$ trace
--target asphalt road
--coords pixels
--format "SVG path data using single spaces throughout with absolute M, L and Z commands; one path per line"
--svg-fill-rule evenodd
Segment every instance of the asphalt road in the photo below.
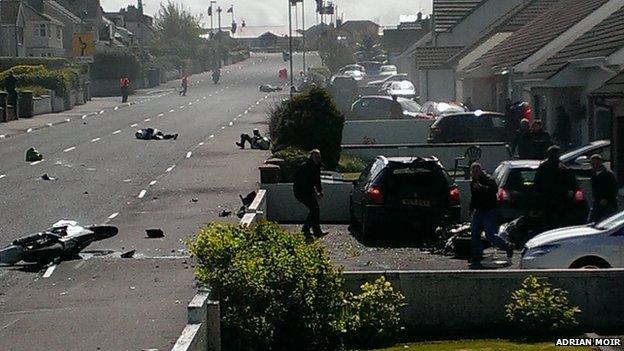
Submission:
M 212 84 L 209 73 L 191 77 L 192 83 L 188 96 L 180 97 L 173 89 L 161 91 L 153 97 L 131 106 L 125 106 L 82 118 L 76 117 L 70 122 L 0 140 L 0 209 L 0 243 L 9 241 L 25 234 L 40 231 L 61 218 L 74 219 L 84 223 L 101 223 L 118 214 L 124 213 L 124 209 L 139 198 L 150 198 L 149 187 L 170 173 L 178 171 L 170 168 L 191 157 L 201 143 L 208 143 L 212 136 L 217 136 L 266 96 L 257 90 L 261 83 L 277 83 L 277 70 L 285 65 L 277 55 L 255 55 L 249 60 L 224 68 L 223 80 L 217 85 Z M 135 139 L 134 133 L 138 128 L 150 126 L 168 133 L 180 133 L 177 141 L 143 141 Z M 24 161 L 25 150 L 36 147 L 46 157 L 43 162 L 31 164 Z M 55 181 L 44 181 L 39 178 L 45 173 L 58 179 Z M 159 221 L 168 220 L 160 216 Z
M 81 113 L 100 105 L 93 103 L 62 115 L 41 116 L 41 120 L 65 123 L 31 130 L 12 127 L 10 137 L 0 138 L 0 246 L 20 236 L 45 229 L 60 219 L 75 219 L 82 223 L 109 223 L 120 228 L 118 236 L 91 245 L 88 250 L 106 255 L 64 262 L 53 268 L 36 271 L 21 267 L 0 269 L 0 337 L 3 341 L 2 350 L 111 350 L 170 349 L 186 323 L 186 306 L 194 294 L 193 261 L 187 257 L 185 241 L 211 220 L 236 222 L 236 216 L 222 218 L 218 214 L 224 209 L 235 211 L 241 205 L 238 196 L 256 189 L 259 176 L 257 168 L 268 156 L 268 151 L 241 150 L 234 145 L 242 132 L 250 133 L 255 128 L 266 131 L 266 112 L 270 105 L 286 97 L 283 93 L 266 94 L 258 91 L 258 86 L 265 83 L 278 84 L 277 71 L 286 66 L 279 55 L 256 54 L 249 60 L 224 68 L 221 83 L 214 86 L 208 74 L 192 76 L 188 97 L 180 97 L 176 92 L 177 82 L 131 97 L 132 106 L 113 104 L 82 117 Z M 176 141 L 140 141 L 133 136 L 138 128 L 149 126 L 180 135 Z M 45 158 L 43 162 L 31 164 L 24 161 L 24 152 L 32 146 L 40 150 Z M 166 235 L 160 239 L 147 239 L 144 232 L 146 228 L 162 228 Z M 136 249 L 134 259 L 120 259 L 118 253 Z M 43 173 L 56 177 L 56 181 L 40 180 Z M 13 123 L 30 125 L 28 120 Z

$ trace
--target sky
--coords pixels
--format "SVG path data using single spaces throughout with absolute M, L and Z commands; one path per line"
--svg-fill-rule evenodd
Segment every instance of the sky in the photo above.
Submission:
M 357 19 L 369 19 L 386 26 L 396 25 L 400 15 L 406 15 L 415 14 L 420 11 L 426 14 L 431 13 L 432 0 L 333 0 L 338 8 L 339 13 L 344 13 L 344 20 Z M 231 17 L 225 11 L 230 5 L 234 5 L 235 20 L 240 23 L 243 19 L 250 26 L 286 25 L 288 21 L 288 0 L 221 0 L 216 3 L 224 9 L 222 20 L 222 26 L 230 23 Z M 189 8 L 196 15 L 205 14 L 210 0 L 173 0 Z M 100 0 L 105 11 L 116 11 L 130 4 L 136 4 L 136 0 Z M 315 0 L 305 0 L 306 12 L 306 26 L 316 23 L 315 6 Z M 167 0 L 143 0 L 146 14 L 154 15 L 158 10 L 161 3 Z

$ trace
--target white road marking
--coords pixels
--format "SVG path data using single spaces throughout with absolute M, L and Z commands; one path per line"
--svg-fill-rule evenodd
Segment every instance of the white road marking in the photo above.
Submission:
M 214 95 L 210 94 L 209 93 L 209 97 L 212 97 Z
M 221 128 L 222 130 L 226 128 L 227 127 L 223 126 Z
M 129 127 L 133 128 L 139 125 L 136 123 L 133 124 Z
M 166 170 L 167 173 L 172 171 L 176 166 L 177 165 L 174 165 L 170 167 Z
M 112 133 L 114 135 L 121 133 L 121 130 L 117 130 Z
M 239 118 L 242 117 L 242 114 L 238 114 L 237 118 L 238 116 Z
M 76 149 L 76 147 L 74 146 L 71 147 L 64 150 L 62 151 L 66 153 L 72 151 Z
M 211 136 L 210 134 L 209 139 L 214 138 L 214 134 L 212 135 Z
M 54 125 L 52 123 L 48 123 L 46 124 L 48 127 L 52 127 Z
M 139 194 L 138 197 L 139 199 L 144 197 L 145 196 L 147 192 L 146 190 L 142 190 Z
M 119 109 L 119 106 L 115 106 L 114 111 L 115 109 L 115 111 Z
M 201 142 L 197 145 L 200 147 L 204 145 L 204 142 Z
M 189 102 L 188 105 L 193 105 L 193 103 L 191 102 Z
M 168 112 L 171 113 L 176 112 L 172 109 Z
M 192 152 L 188 152 L 186 155 L 187 160 L 188 159 L 192 156 Z
M 152 120 L 149 118 L 144 119 L 145 122 L 148 122 Z
M 163 117 L 164 115 L 165 114 L 162 113 L 158 114 L 158 117 Z
M 100 113 L 98 114 L 102 114 L 106 111 L 102 110 L 98 112 Z
M 120 213 L 115 213 L 111 214 L 108 218 L 108 219 L 112 219 L 116 218 L 119 214 Z
M 208 98 L 205 96 L 204 95 L 203 100 L 206 100 Z
M 43 278 L 49 278 L 52 274 L 57 266 L 55 265 L 53 265 L 49 267 L 48 268 L 45 272 L 43 276 Z
M 26 132 L 29 133 L 33 131 L 32 127 L 31 129 L 30 127 L 29 130 L 28 128 Z
M 230 121 L 229 126 L 232 126 L 233 124 L 233 122 L 231 122 Z
M 0 174 L 0 179 L 7 177 L 6 176 L 6 174 Z
M 195 100 L 195 102 L 199 102 L 201 100 L 199 98 Z
M 68 118 L 64 120 L 67 122 L 71 122 L 71 120 L 72 119 Z
M 187 106 L 180 106 L 180 109 L 183 109 Z
M 30 163 L 30 165 L 31 165 L 33 166 L 43 162 L 43 160 L 38 160 L 40 161 L 35 161 Z
M 95 138 L 90 141 L 92 143 L 96 142 L 102 139 L 98 137 L 99 138 Z
M 154 180 L 150 182 L 149 185 L 150 186 L 152 186 L 156 184 L 157 182 L 158 181 Z
M 82 114 L 81 119 L 86 119 L 87 115 L 83 115 Z
M 249 110 L 245 110 L 244 113 L 244 114 L 248 114 Z
M 5 135 L 3 133 L 1 136 L 0 134 L 0 139 L 5 139 Z

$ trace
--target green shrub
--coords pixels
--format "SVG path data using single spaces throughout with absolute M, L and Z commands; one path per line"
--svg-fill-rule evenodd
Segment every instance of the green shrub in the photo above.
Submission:
M 27 91 L 32 92 L 35 97 L 39 97 L 48 93 L 48 89 L 44 88 L 40 86 L 24 86 L 26 87 L 21 87 L 17 88 L 18 93 L 19 92 L 23 92 Z
M 364 283 L 361 287 L 361 292 L 359 295 L 349 294 L 346 300 L 349 311 L 346 323 L 347 337 L 346 343 L 351 346 L 359 346 L 370 347 L 382 343 L 392 342 L 396 337 L 400 331 L 400 310 L 404 305 L 405 298 L 400 292 L 395 292 L 391 284 L 382 276 L 373 283 Z
M 96 79 L 118 79 L 126 74 L 132 82 L 141 76 L 141 66 L 137 58 L 132 52 L 127 49 L 107 49 L 97 51 L 94 56 L 94 62 L 91 68 L 91 78 Z
M 339 163 L 338 167 L 338 171 L 344 173 L 358 173 L 363 171 L 366 166 L 363 160 L 355 156 L 344 154 L 342 154 Z
M 279 158 L 285 161 L 281 164 L 281 176 L 282 182 L 291 182 L 298 167 L 302 165 L 309 157 L 308 152 L 303 150 L 291 147 L 289 147 L 273 154 L 273 158 Z
M 226 350 L 303 350 L 338 350 L 346 346 L 356 345 L 363 341 L 373 344 L 392 340 L 399 328 L 399 311 L 402 307 L 404 298 L 384 278 L 362 285 L 360 294 L 345 293 L 343 276 L 332 264 L 324 248 L 316 242 L 308 242 L 303 235 L 288 233 L 275 224 L 265 222 L 249 228 L 244 228 L 235 225 L 209 224 L 188 247 L 199 263 L 196 273 L 197 279 L 202 283 L 210 285 L 217 294 L 221 304 L 222 339 Z
M 505 306 L 507 319 L 512 323 L 520 330 L 529 333 L 543 335 L 556 333 L 569 330 L 578 324 L 575 317 L 581 310 L 577 307 L 571 307 L 567 298 L 567 292 L 560 289 L 554 288 L 544 279 L 528 276 L 523 283 L 521 289 L 514 291 L 511 296 L 511 302 Z
M 70 63 L 68 59 L 57 57 L 0 57 L 0 72 L 2 72 L 12 68 L 16 66 L 43 66 L 47 69 L 52 70 L 59 69 L 70 66 Z
M 65 68 L 53 70 L 49 70 L 42 66 L 32 66 L 23 65 L 19 66 L 15 66 L 9 70 L 0 73 L 0 84 L 3 84 L 5 77 L 11 72 L 17 77 L 17 86 L 22 88 L 24 87 L 37 86 L 54 91 L 59 96 L 66 97 L 69 90 L 78 88 L 79 82 L 79 74 L 77 70 L 70 68 Z
M 198 260 L 200 264 L 196 271 L 197 280 L 209 284 L 218 292 L 221 304 L 223 339 L 227 350 L 321 350 L 337 344 L 341 328 L 338 322 L 343 302 L 342 279 L 340 272 L 333 267 L 325 251 L 318 244 L 307 244 L 304 235 L 291 234 L 270 223 L 263 223 L 251 228 L 243 228 L 233 225 L 211 224 L 201 232 L 195 242 L 190 245 L 190 251 Z
M 40 65 L 36 66 L 24 65 L 19 65 L 11 68 L 0 73 L 0 79 L 3 81 L 8 74 L 11 73 L 16 76 L 20 75 L 29 74 L 37 74 L 42 75 L 47 73 L 48 71 L 44 66 Z
M 290 146 L 305 150 L 320 149 L 325 166 L 331 170 L 335 169 L 340 158 L 342 133 L 344 122 L 344 117 L 337 108 L 327 92 L 318 88 L 313 88 L 307 93 L 297 96 L 290 100 L 286 100 L 269 112 L 269 124 L 270 134 L 274 142 L 274 150 L 280 150 Z

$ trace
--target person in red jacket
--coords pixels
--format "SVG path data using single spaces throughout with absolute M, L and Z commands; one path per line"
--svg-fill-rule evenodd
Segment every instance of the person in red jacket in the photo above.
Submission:
M 181 84 L 182 90 L 181 88 L 180 95 L 182 96 L 186 96 L 188 89 L 188 74 L 184 73 L 186 74 L 183 74 Z
M 122 103 L 123 103 L 127 102 L 129 94 L 130 81 L 128 77 L 124 75 L 120 79 L 120 88 L 122 99 Z

